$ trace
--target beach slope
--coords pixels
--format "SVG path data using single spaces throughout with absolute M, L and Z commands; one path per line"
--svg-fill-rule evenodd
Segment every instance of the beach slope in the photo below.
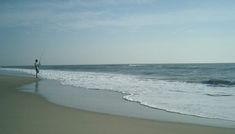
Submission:
M 25 84 L 34 82 L 38 79 L 28 77 L 8 76 L 0 75 L 0 133 L 3 134 L 70 134 L 120 134 L 158 134 L 196 134 L 200 133 L 211 134 L 235 134 L 235 129 L 221 128 L 201 126 L 188 124 L 176 123 L 170 123 L 164 122 L 130 118 L 96 113 L 92 112 L 88 112 L 80 110 L 69 108 L 64 107 L 53 104 L 49 102 L 45 99 L 39 96 L 28 93 L 19 92 L 17 88 Z

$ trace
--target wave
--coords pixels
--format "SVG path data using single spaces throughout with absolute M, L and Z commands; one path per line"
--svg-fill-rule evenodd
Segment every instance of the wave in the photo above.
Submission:
M 214 97 L 219 97 L 222 96 L 220 97 L 227 96 L 234 96 L 230 94 L 206 94 L 206 95 Z
M 132 67 L 136 67 L 143 66 L 145 65 L 139 64 L 128 64 L 128 66 Z
M 235 86 L 235 82 L 233 81 L 226 80 L 214 79 L 209 79 L 211 80 L 202 81 L 203 84 L 207 84 L 213 86 Z
M 97 89 L 106 90 L 124 93 L 123 98 L 127 100 L 132 101 L 138 102 L 143 105 L 168 111 L 179 113 L 204 117 L 209 118 L 216 118 L 228 120 L 235 120 L 235 106 L 234 98 L 235 92 L 234 87 L 221 87 L 207 86 L 206 84 L 198 83 L 192 83 L 176 81 L 172 81 L 153 79 L 146 79 L 140 76 L 123 74 L 106 73 L 98 72 L 83 72 L 73 71 L 51 70 L 40 70 L 40 77 L 47 79 L 57 80 L 64 85 L 68 85 L 78 87 L 83 87 L 89 89 Z M 16 71 L 34 75 L 36 70 L 28 69 L 13 69 L 1 68 L 9 71 Z M 227 82 L 215 81 L 208 81 L 205 83 L 212 83 L 216 82 L 225 84 L 229 84 Z M 225 94 L 221 94 L 222 91 Z

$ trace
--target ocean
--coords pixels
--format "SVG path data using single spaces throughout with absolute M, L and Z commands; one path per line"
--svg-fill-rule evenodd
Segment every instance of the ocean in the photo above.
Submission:
M 41 66 L 39 75 L 41 78 L 59 81 L 62 85 L 66 85 L 76 87 L 81 87 L 85 89 L 105 90 L 123 93 L 123 99 L 130 101 L 137 102 L 142 105 L 171 112 L 208 118 L 213 118 L 225 120 L 235 121 L 235 64 L 121 64 L 119 65 L 55 65 Z M 9 67 L 2 67 L 0 70 L 5 71 L 19 72 L 31 75 L 36 74 L 33 66 L 13 66 Z

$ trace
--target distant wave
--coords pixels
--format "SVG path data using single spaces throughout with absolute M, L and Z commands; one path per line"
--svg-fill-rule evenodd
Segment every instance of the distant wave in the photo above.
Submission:
M 203 84 L 207 84 L 213 86 L 235 86 L 235 82 L 233 81 L 226 80 L 214 79 L 209 79 L 211 80 L 202 81 Z
M 145 65 L 139 64 L 128 64 L 128 66 L 133 67 L 143 66 Z
M 226 96 L 224 97 L 229 96 L 234 96 L 230 94 L 205 94 L 208 96 L 217 97 L 221 97 L 219 96 L 223 97 Z

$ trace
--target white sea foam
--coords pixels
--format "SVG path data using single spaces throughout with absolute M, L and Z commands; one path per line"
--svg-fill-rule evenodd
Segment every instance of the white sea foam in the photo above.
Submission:
M 119 74 L 88 72 L 63 71 L 53 70 L 41 70 L 40 77 L 47 79 L 58 80 L 61 84 L 87 88 L 92 89 L 100 89 L 121 92 L 125 94 L 122 98 L 132 101 L 138 102 L 141 104 L 151 107 L 179 113 L 198 116 L 210 118 L 215 118 L 235 121 L 235 87 L 213 87 L 198 83 L 171 82 L 170 81 L 158 80 L 146 79 L 136 76 Z M 35 71 L 31 69 L 11 69 L 1 68 L 1 70 L 16 71 L 31 74 L 35 74 Z

